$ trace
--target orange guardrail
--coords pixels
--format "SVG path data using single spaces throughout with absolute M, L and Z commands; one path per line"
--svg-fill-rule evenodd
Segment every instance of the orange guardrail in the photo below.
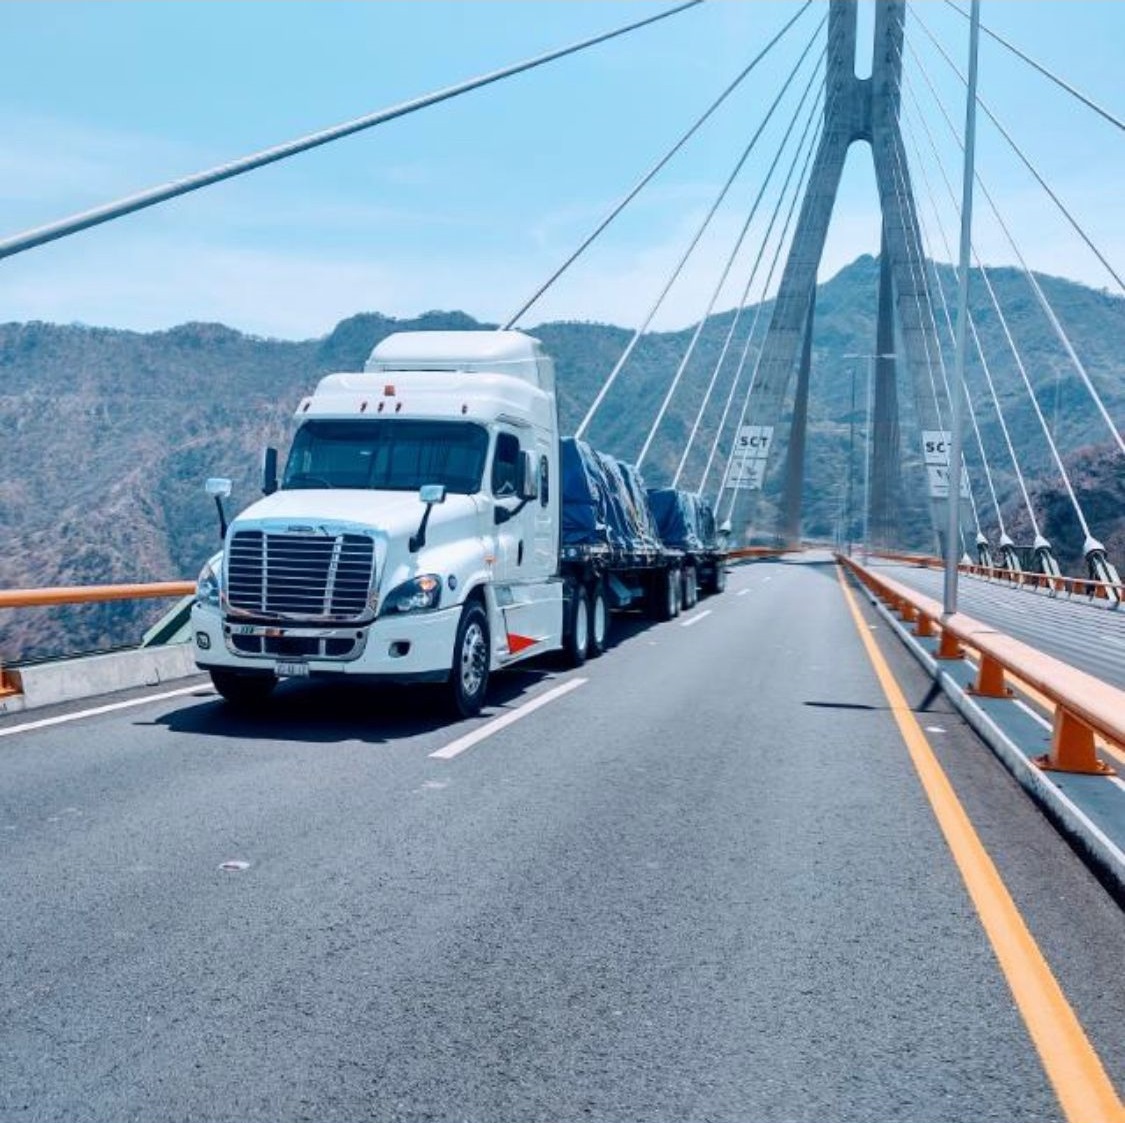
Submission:
M 1125 583 L 1109 583 L 1085 577 L 1075 577 L 1020 570 L 1011 570 L 996 566 L 985 566 L 975 563 L 960 563 L 958 568 L 961 572 L 1031 588 L 1039 588 L 1076 594 L 1090 598 L 1125 601 Z M 871 555 L 883 560 L 931 568 L 943 568 L 944 560 L 932 556 L 880 551 Z
M 155 583 L 87 586 L 65 586 L 34 589 L 0 591 L 0 608 L 34 607 L 140 599 L 184 596 L 192 594 L 196 587 L 194 582 L 184 581 L 171 581 Z
M 937 556 L 887 551 L 873 552 L 871 556 L 876 557 L 881 560 L 886 560 L 928 568 L 941 568 L 945 562 Z
M 777 547 L 752 546 L 732 549 L 727 552 L 726 557 L 730 559 L 774 557 L 790 553 L 800 552 L 800 548 L 792 547 Z
M 1049 575 L 1037 572 L 1007 570 L 1000 567 L 987 567 L 976 564 L 962 565 L 960 571 L 991 579 L 1001 580 L 1011 584 L 1035 588 L 1044 588 L 1055 591 L 1064 591 L 1071 595 L 1076 594 L 1090 598 L 1125 600 L 1125 584 L 1104 582 L 1088 578 Z
M 182 597 L 194 593 L 196 585 L 188 580 L 151 583 L 111 585 L 46 587 L 39 589 L 9 590 L 0 591 L 0 609 L 52 606 L 66 604 L 77 604 L 152 598 Z M 20 692 L 18 680 L 6 672 L 0 660 L 0 697 Z
M 1055 706 L 1050 751 L 1033 762 L 1045 769 L 1105 775 L 1113 771 L 1096 756 L 1095 733 L 1116 747 L 1125 747 L 1125 692 L 959 612 L 943 618 L 942 604 L 891 578 L 838 554 L 836 558 L 905 622 L 913 622 L 915 636 L 940 636 L 937 659 L 961 659 L 967 646 L 979 654 L 977 678 L 970 692 L 982 697 L 1005 698 L 1013 696 L 1004 681 L 1007 674 L 1038 691 Z

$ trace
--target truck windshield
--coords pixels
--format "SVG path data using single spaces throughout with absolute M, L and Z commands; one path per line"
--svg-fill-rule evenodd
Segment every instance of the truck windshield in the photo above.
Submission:
M 372 420 L 357 421 L 317 420 L 306 422 L 295 435 L 282 482 L 283 489 L 316 488 L 335 488 L 415 491 L 427 484 L 443 484 L 450 493 L 473 494 L 479 491 L 488 447 L 488 432 L 481 426 L 467 422 Z

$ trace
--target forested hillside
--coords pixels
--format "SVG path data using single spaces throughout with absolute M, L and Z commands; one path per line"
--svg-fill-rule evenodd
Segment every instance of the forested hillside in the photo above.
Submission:
M 210 474 L 233 477 L 235 510 L 256 498 L 258 454 L 264 443 L 287 446 L 292 408 L 324 372 L 360 368 L 374 344 L 394 330 L 485 327 L 461 312 L 431 312 L 407 322 L 365 312 L 344 320 L 324 339 L 294 342 L 255 338 L 217 324 L 190 324 L 151 334 L 40 323 L 0 325 L 0 525 L 9 544 L 0 557 L 0 588 L 193 578 L 217 542 L 217 519 L 201 483 Z M 878 264 L 864 256 L 818 290 L 805 493 L 805 531 L 828 538 L 838 529 L 846 475 L 853 374 L 858 378 L 855 417 L 862 437 L 865 365 L 840 356 L 872 350 Z M 1091 524 L 1121 565 L 1125 560 L 1125 470 L 1099 417 L 1042 315 L 1024 278 L 1010 269 L 991 273 L 1046 414 L 1070 463 Z M 1043 527 L 1073 570 L 1080 555 L 1081 535 L 997 320 L 978 281 L 972 287 L 972 301 L 1013 438 L 1029 478 Z M 133 642 L 161 607 L 142 603 L 0 613 L 0 658 L 6 661 Z M 645 337 L 591 427 L 591 441 L 625 459 L 635 458 L 691 335 L 691 329 Z M 1046 276 L 1041 280 L 1119 427 L 1125 422 L 1125 300 Z M 631 336 L 629 329 L 593 323 L 548 323 L 529 328 L 556 358 L 563 430 L 572 431 Z M 726 311 L 710 320 L 644 469 L 650 484 L 668 482 L 734 314 Z M 974 363 L 969 374 L 1001 501 L 1017 541 L 1031 538 L 996 418 Z M 682 482 L 696 487 L 729 383 L 724 373 Z M 918 504 L 903 512 L 901 545 L 928 548 L 933 544 Z M 995 514 L 982 483 L 977 494 L 986 533 L 995 536 Z M 754 308 L 742 314 L 732 356 L 738 357 Z M 917 436 L 903 428 L 903 445 L 913 451 Z M 773 471 L 766 497 L 776 492 L 780 472 Z M 946 270 L 942 275 L 952 302 L 954 282 Z

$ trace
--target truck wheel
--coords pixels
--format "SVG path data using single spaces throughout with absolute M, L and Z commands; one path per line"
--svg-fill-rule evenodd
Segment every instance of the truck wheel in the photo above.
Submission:
M 712 591 L 717 595 L 725 591 L 727 576 L 725 563 L 722 559 L 715 562 L 715 569 L 712 587 Z
M 656 573 L 654 581 L 654 589 L 656 605 L 656 614 L 659 620 L 666 621 L 673 619 L 679 613 L 680 593 L 680 582 L 679 569 L 668 569 Z
M 271 675 L 250 675 L 224 670 L 214 669 L 209 672 L 213 684 L 216 690 L 228 703 L 237 708 L 247 709 L 264 702 L 272 692 L 277 683 L 277 679 Z
M 598 580 L 591 587 L 589 595 L 589 637 L 586 654 L 593 659 L 605 651 L 608 643 L 610 620 L 608 599 L 603 581 Z
M 672 604 L 672 618 L 678 617 L 683 607 L 682 584 L 681 573 L 679 569 L 669 571 L 668 581 L 671 590 Z
M 585 663 L 590 642 L 590 623 L 589 602 L 585 590 L 579 585 L 574 585 L 570 590 L 564 632 L 563 656 L 568 666 L 579 667 Z
M 449 686 L 449 700 L 456 714 L 462 717 L 472 717 L 479 713 L 483 705 L 488 685 L 490 658 L 490 645 L 487 615 L 482 605 L 474 600 L 463 609 L 456 634 Z
M 697 576 L 697 572 L 694 566 L 686 566 L 682 572 L 683 606 L 686 611 L 694 608 L 698 601 L 699 594 Z

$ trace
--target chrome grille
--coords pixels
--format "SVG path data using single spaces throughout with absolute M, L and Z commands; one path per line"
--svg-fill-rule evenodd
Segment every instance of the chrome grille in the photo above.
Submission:
M 232 537 L 227 562 L 227 598 L 230 609 L 259 616 L 310 619 L 358 619 L 369 613 L 367 602 L 373 574 L 374 552 L 372 539 L 362 535 L 317 536 L 274 534 L 258 531 L 239 531 Z

